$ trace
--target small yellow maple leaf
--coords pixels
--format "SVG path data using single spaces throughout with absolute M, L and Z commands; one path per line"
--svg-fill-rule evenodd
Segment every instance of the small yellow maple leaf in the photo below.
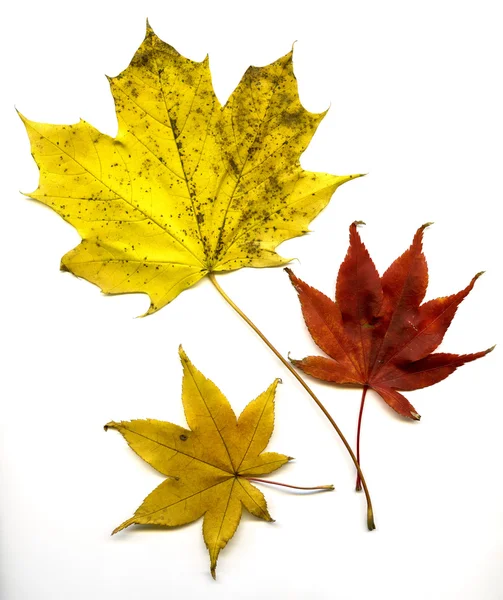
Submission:
M 36 123 L 23 117 L 40 172 L 39 188 L 29 196 L 49 206 L 77 229 L 83 241 L 63 257 L 60 267 L 99 286 L 107 294 L 141 292 L 149 294 L 151 304 L 147 314 L 158 310 L 209 273 L 251 267 L 279 266 L 290 262 L 274 251 L 281 242 L 306 233 L 309 222 L 326 206 L 337 186 L 357 176 L 340 176 L 304 171 L 298 162 L 325 113 L 311 114 L 300 103 L 292 63 L 292 52 L 266 67 L 250 67 L 223 108 L 213 90 L 208 59 L 198 63 L 187 59 L 157 37 L 148 25 L 146 37 L 129 65 L 119 76 L 109 79 L 116 106 L 118 133 L 115 139 L 102 133 L 84 121 L 69 126 Z
M 284 465 L 291 457 L 272 452 L 264 452 L 274 428 L 274 395 L 279 380 L 275 380 L 269 388 L 246 406 L 238 419 L 222 392 L 193 366 L 180 347 L 180 355 L 184 371 L 182 397 L 186 419 L 190 429 L 166 422 L 149 419 L 124 422 L 110 422 L 104 427 L 118 430 L 137 454 L 161 473 L 169 477 L 148 496 L 132 517 L 115 529 L 115 533 L 133 524 L 147 524 L 169 526 L 183 525 L 195 521 L 204 515 L 203 536 L 210 555 L 211 572 L 214 578 L 219 553 L 233 536 L 239 524 L 243 507 L 252 514 L 267 521 L 271 521 L 264 496 L 247 478 L 270 473 Z

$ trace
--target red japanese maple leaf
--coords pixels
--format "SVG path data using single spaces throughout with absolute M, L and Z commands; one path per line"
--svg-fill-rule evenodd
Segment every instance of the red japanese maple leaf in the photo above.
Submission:
M 336 286 L 335 302 L 296 277 L 289 268 L 285 269 L 299 295 L 305 322 L 315 342 L 330 358 L 319 356 L 309 356 L 301 360 L 291 360 L 294 365 L 315 378 L 339 384 L 358 384 L 363 386 L 357 433 L 357 457 L 360 462 L 359 445 L 362 413 L 367 389 L 372 387 L 388 405 L 401 415 L 418 420 L 421 416 L 400 392 L 423 388 L 435 384 L 449 376 L 459 366 L 484 356 L 494 348 L 471 354 L 433 353 L 441 342 L 460 304 L 472 289 L 481 272 L 475 275 L 467 287 L 458 293 L 421 304 L 425 296 L 428 280 L 427 264 L 422 249 L 423 230 L 430 224 L 423 225 L 416 233 L 410 247 L 380 277 L 357 231 L 358 221 L 350 225 L 350 246 L 339 271 Z

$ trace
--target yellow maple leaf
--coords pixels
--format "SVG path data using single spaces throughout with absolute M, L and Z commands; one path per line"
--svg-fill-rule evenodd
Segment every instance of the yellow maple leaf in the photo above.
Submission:
M 203 536 L 210 555 L 211 571 L 214 578 L 219 553 L 233 536 L 239 524 L 243 507 L 252 514 L 267 521 L 271 521 L 264 496 L 247 478 L 270 473 L 285 464 L 290 458 L 282 454 L 264 451 L 273 430 L 274 422 L 274 397 L 278 380 L 245 407 L 238 420 L 223 393 L 195 368 L 180 347 L 180 355 L 184 370 L 182 400 L 189 429 L 170 423 L 150 419 L 108 423 L 105 428 L 114 428 L 122 434 L 132 449 L 143 459 L 168 478 L 147 497 L 132 517 L 115 529 L 115 533 L 133 524 L 148 524 L 168 526 L 182 525 L 195 521 L 204 515 Z
M 77 229 L 83 241 L 63 257 L 60 267 L 99 286 L 107 294 L 141 292 L 149 294 L 151 304 L 147 314 L 158 310 L 207 274 L 238 269 L 245 266 L 266 267 L 289 263 L 274 251 L 281 242 L 306 233 L 309 222 L 326 206 L 337 187 L 355 176 L 340 176 L 304 171 L 298 162 L 325 113 L 311 114 L 300 103 L 292 63 L 292 52 L 266 67 L 250 67 L 223 108 L 213 91 L 208 59 L 199 63 L 187 59 L 157 37 L 148 25 L 146 36 L 127 69 L 110 80 L 118 121 L 118 135 L 112 139 L 84 121 L 71 125 L 38 124 L 23 117 L 31 142 L 32 152 L 41 172 L 38 189 L 28 196 L 48 205 Z

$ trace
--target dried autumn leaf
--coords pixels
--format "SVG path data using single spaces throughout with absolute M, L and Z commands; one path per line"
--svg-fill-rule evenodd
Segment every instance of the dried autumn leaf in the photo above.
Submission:
M 311 114 L 301 106 L 292 64 L 292 52 L 266 67 L 250 67 L 223 108 L 212 87 L 208 58 L 199 63 L 186 59 L 156 36 L 148 25 L 146 37 L 129 65 L 119 76 L 109 79 L 117 113 L 118 137 L 109 137 L 82 120 L 74 125 L 39 124 L 23 117 L 40 172 L 39 188 L 28 196 L 49 206 L 77 229 L 83 241 L 63 257 L 60 267 L 99 286 L 107 294 L 141 292 L 149 294 L 151 304 L 147 314 L 158 310 L 207 274 L 247 267 L 269 267 L 289 263 L 274 251 L 282 241 L 305 234 L 309 223 L 326 206 L 336 188 L 353 177 L 303 171 L 298 158 L 307 147 L 325 113 Z
M 358 221 L 350 225 L 350 246 L 337 278 L 335 302 L 296 277 L 290 269 L 286 269 L 299 296 L 305 321 L 315 343 L 330 357 L 310 356 L 300 360 L 292 360 L 294 365 L 315 378 L 339 384 L 356 384 L 364 386 L 358 424 L 357 455 L 359 462 L 359 446 L 361 419 L 367 388 L 375 390 L 390 407 L 403 416 L 418 420 L 420 416 L 415 409 L 399 391 L 410 391 L 430 386 L 446 378 L 460 366 L 484 356 L 494 348 L 471 354 L 433 353 L 440 344 L 460 304 L 472 289 L 481 272 L 476 275 L 465 289 L 454 295 L 438 298 L 422 304 L 428 283 L 427 263 L 422 250 L 423 231 L 428 224 L 419 228 L 409 249 L 392 263 L 381 278 L 357 231 Z
M 248 479 L 273 472 L 291 459 L 283 454 L 264 452 L 272 433 L 274 424 L 274 396 L 278 381 L 247 405 L 237 420 L 228 401 L 218 388 L 192 365 L 181 348 L 180 353 L 184 374 L 183 379 L 182 400 L 189 429 L 170 423 L 150 419 L 108 423 L 105 427 L 118 430 L 139 456 L 168 478 L 147 497 L 132 517 L 115 529 L 115 533 L 133 524 L 175 526 L 190 523 L 204 516 L 203 536 L 210 555 L 211 571 L 214 578 L 219 553 L 233 536 L 239 524 L 243 507 L 252 514 L 267 521 L 271 521 L 264 496 Z

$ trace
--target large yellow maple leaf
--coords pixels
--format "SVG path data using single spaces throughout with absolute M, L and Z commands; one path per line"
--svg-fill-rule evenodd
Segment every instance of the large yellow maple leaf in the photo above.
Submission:
M 181 348 L 180 355 L 184 370 L 182 400 L 189 429 L 170 423 L 150 419 L 108 423 L 105 428 L 114 428 L 123 435 L 131 448 L 143 459 L 168 478 L 147 497 L 132 517 L 115 529 L 115 533 L 133 524 L 176 526 L 193 522 L 204 515 L 203 536 L 210 555 L 211 571 L 214 578 L 219 553 L 233 536 L 239 524 L 243 507 L 252 514 L 267 521 L 271 521 L 264 495 L 247 479 L 273 472 L 291 459 L 287 456 L 272 452 L 264 452 L 274 427 L 274 397 L 278 380 L 245 407 L 238 420 L 223 393 L 193 366 Z
M 116 108 L 119 134 L 113 139 L 84 121 L 71 125 L 38 124 L 23 117 L 31 142 L 32 152 L 41 172 L 38 189 L 29 196 L 51 207 L 77 229 L 83 241 L 62 258 L 61 268 L 98 285 L 107 294 L 145 292 L 152 300 L 148 313 L 153 313 L 209 273 L 239 269 L 246 266 L 259 267 L 277 266 L 290 262 L 274 251 L 281 242 L 306 233 L 309 222 L 326 206 L 336 188 L 353 177 L 303 171 L 298 161 L 324 115 L 309 113 L 300 103 L 292 63 L 292 52 L 266 67 L 250 67 L 223 108 L 213 90 L 208 59 L 199 63 L 186 59 L 147 28 L 146 37 L 128 67 L 110 82 Z

